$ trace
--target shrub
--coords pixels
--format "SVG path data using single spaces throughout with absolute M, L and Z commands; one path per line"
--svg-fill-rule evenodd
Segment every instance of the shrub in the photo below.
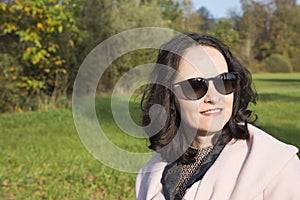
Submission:
M 260 68 L 265 71 L 273 73 L 286 72 L 292 72 L 293 70 L 293 68 L 289 59 L 289 58 L 279 54 L 272 54 L 272 55 L 264 59 L 261 64 Z
M 1 97 L 0 106 L 0 113 L 10 111 L 17 111 L 19 106 L 20 97 L 19 94 L 20 92 L 18 87 L 17 86 L 17 80 L 19 71 L 19 67 L 17 63 L 10 55 L 6 54 L 0 54 L 0 99 Z

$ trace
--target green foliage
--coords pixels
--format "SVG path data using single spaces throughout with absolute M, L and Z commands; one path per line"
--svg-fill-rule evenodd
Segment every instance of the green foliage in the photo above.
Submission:
M 238 21 L 238 29 L 241 41 L 239 49 L 240 54 L 243 60 L 252 67 L 255 66 L 254 63 L 260 62 L 275 54 L 285 55 L 287 61 L 289 59 L 293 66 L 293 70 L 297 71 L 298 65 L 300 48 L 299 37 L 299 32 L 300 24 L 299 20 L 300 14 L 300 7 L 296 5 L 296 1 L 249 1 L 243 0 L 242 3 L 243 14 Z M 290 67 L 289 67 L 284 71 L 290 71 Z M 270 69 L 262 69 L 260 70 L 270 71 Z M 266 65 L 262 64 L 261 67 Z
M 200 28 L 203 24 L 204 23 L 202 19 L 199 15 L 200 14 L 198 14 L 194 12 L 187 14 L 187 16 L 185 18 L 185 24 L 184 31 L 187 32 L 199 32 Z
M 110 34 L 115 34 L 128 29 L 142 27 L 153 26 L 162 27 L 166 25 L 163 19 L 161 10 L 158 6 L 155 1 L 147 3 L 142 4 L 135 1 L 126 0 L 128 1 L 113 2 L 114 9 L 110 10 L 110 16 L 113 20 L 111 22 L 111 30 Z
M 200 28 L 201 32 L 205 33 L 209 33 L 213 32 L 214 28 L 216 23 L 215 20 L 212 15 L 207 8 L 206 8 L 202 6 L 203 7 L 201 7 L 196 11 L 199 16 L 200 16 L 203 21 L 203 23 Z
M 80 19 L 79 28 L 85 30 L 87 35 L 80 49 L 79 56 L 85 57 L 93 48 L 104 40 L 113 35 L 129 29 L 141 27 L 147 27 L 151 26 L 166 27 L 167 23 L 163 18 L 161 7 L 157 6 L 156 1 L 128 1 L 130 0 L 122 1 L 100 0 L 81 0 L 80 3 L 83 12 L 76 13 L 76 16 Z
M 232 21 L 224 19 L 220 19 L 222 20 L 219 20 L 215 27 L 214 32 L 211 34 L 213 35 L 225 43 L 231 46 L 232 49 L 239 41 L 239 36 L 238 32 L 234 29 L 234 25 Z
M 148 48 L 150 49 L 141 49 L 129 52 L 121 56 L 113 62 L 112 63 L 102 76 L 97 89 L 98 94 L 111 92 L 116 83 L 122 75 L 124 75 L 126 72 L 135 67 L 141 65 L 148 63 L 155 63 L 158 52 L 156 49 L 152 49 Z
M 9 111 L 14 110 L 19 110 L 19 103 L 20 105 L 19 98 L 20 92 L 21 92 L 17 85 L 15 81 L 19 75 L 20 67 L 17 62 L 13 59 L 13 57 L 8 54 L 0 54 L 0 100 L 1 98 L 0 105 L 0 113 Z
M 163 18 L 162 10 L 155 1 L 143 2 L 143 3 L 136 1 L 122 1 L 118 2 L 112 1 L 107 1 L 90 0 L 86 1 L 84 10 L 88 12 L 81 18 L 85 24 L 87 31 L 90 36 L 84 43 L 86 47 L 84 51 L 86 54 L 95 46 L 108 37 L 123 31 L 134 28 L 143 27 L 166 27 L 167 23 Z M 155 61 L 156 50 L 150 49 L 142 49 L 131 52 L 129 52 L 119 58 L 111 64 L 101 78 L 97 93 L 106 93 L 111 91 L 118 80 L 125 72 L 141 64 L 150 63 Z M 171 6 L 174 4 L 165 5 L 165 7 Z M 99 15 L 95 15 L 95 13 L 102 13 Z M 173 7 L 169 9 L 176 9 Z M 94 34 L 98 32 L 101 34 Z M 129 43 L 134 41 L 128 41 Z M 117 46 L 120 44 L 114 44 Z
M 160 8 L 161 8 L 162 12 L 163 18 L 166 22 L 169 28 L 179 31 L 182 31 L 183 29 L 183 11 L 180 6 L 179 3 L 179 2 L 167 0 L 157 0 L 157 3 Z
M 20 67 L 13 84 L 20 90 L 20 98 L 23 98 L 23 102 L 29 102 L 33 98 L 39 98 L 44 95 L 50 95 L 53 100 L 59 95 L 64 95 L 57 90 L 67 90 L 62 87 L 68 87 L 66 83 L 60 80 L 67 80 L 72 64 L 68 55 L 74 47 L 74 42 L 80 41 L 80 31 L 76 25 L 76 19 L 73 14 L 73 9 L 76 9 L 77 5 L 67 1 L 62 2 L 55 0 L 36 0 L 38 1 L 25 0 L 21 1 L 17 0 L 13 0 L 9 2 L 0 2 L 1 17 L 0 36 L 1 53 L 7 54 L 15 59 Z M 19 105 L 22 107 L 26 107 L 26 105 Z M 11 106 L 7 104 L 7 109 Z
M 289 59 L 286 57 L 282 55 L 276 54 L 274 54 L 269 57 L 268 57 L 262 61 L 261 65 L 261 69 L 263 69 L 267 71 L 268 72 L 278 73 L 279 72 L 292 72 L 293 70 L 292 66 Z

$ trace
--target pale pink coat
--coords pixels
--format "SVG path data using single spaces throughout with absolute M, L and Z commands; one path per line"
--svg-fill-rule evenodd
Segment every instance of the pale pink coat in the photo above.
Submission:
M 249 124 L 250 140 L 233 140 L 225 147 L 217 160 L 204 176 L 202 180 L 195 183 L 186 193 L 183 199 L 190 200 L 196 199 L 203 200 L 300 200 L 300 161 L 296 154 L 299 151 L 293 146 L 282 143 L 261 130 Z M 145 167 L 143 167 L 137 175 L 135 191 L 137 200 L 163 200 L 165 199 L 162 193 L 162 186 L 160 182 L 163 170 L 167 163 L 162 161 L 159 154 L 155 154 Z

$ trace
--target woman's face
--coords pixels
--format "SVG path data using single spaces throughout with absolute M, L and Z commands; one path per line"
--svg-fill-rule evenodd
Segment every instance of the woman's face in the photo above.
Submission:
M 192 100 L 180 97 L 175 89 L 176 101 L 176 106 L 180 113 L 182 121 L 184 125 L 197 130 L 206 134 L 220 131 L 229 120 L 232 114 L 234 93 L 232 93 L 225 95 L 218 92 L 215 87 L 212 80 L 208 80 L 209 84 L 207 92 L 200 99 Z M 198 45 L 190 48 L 186 50 L 181 59 L 178 70 L 179 74 L 174 81 L 175 84 L 188 79 L 195 78 L 210 78 L 215 77 L 228 71 L 228 67 L 224 56 L 215 48 L 208 46 L 202 46 Z

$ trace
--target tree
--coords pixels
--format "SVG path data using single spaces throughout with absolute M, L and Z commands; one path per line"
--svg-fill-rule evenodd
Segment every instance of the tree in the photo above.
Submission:
M 122 1 L 118 3 L 114 4 L 114 9 L 110 13 L 110 17 L 114 20 L 111 20 L 111 35 L 116 34 L 122 31 L 134 28 L 149 27 L 149 26 L 160 27 L 166 27 L 167 25 L 163 18 L 163 16 L 160 8 L 155 1 L 142 3 L 129 0 L 127 1 Z M 109 67 L 107 71 L 103 76 L 101 82 L 100 81 L 101 86 L 99 91 L 108 91 L 112 90 L 117 81 L 124 73 L 138 65 L 148 63 L 154 62 L 154 58 L 156 54 L 156 50 L 151 49 L 145 50 L 141 49 L 134 52 L 130 52 L 124 55 L 119 58 Z
M 175 2 L 171 0 L 157 0 L 157 3 L 160 8 L 161 8 L 163 16 L 163 18 L 166 22 L 168 27 L 175 30 L 179 31 L 183 31 L 184 27 L 184 21 L 183 23 L 184 17 L 183 9 L 180 6 L 179 2 Z
M 20 89 L 18 107 L 30 109 L 34 109 L 39 106 L 52 104 L 54 107 L 59 97 L 66 95 L 66 91 L 68 87 L 69 72 L 74 66 L 74 61 L 71 55 L 75 45 L 80 42 L 81 32 L 78 28 L 76 23 L 76 19 L 73 14 L 73 10 L 77 9 L 77 4 L 66 1 L 62 2 L 58 0 L 39 0 L 35 1 L 27 0 L 13 0 L 9 1 L 4 1 L 0 3 L 1 22 L 0 33 L 1 54 L 13 58 L 15 62 L 10 64 L 11 69 L 18 71 L 14 80 L 15 86 Z M 38 102 L 34 105 L 33 100 Z
M 256 35 L 255 33 L 256 29 L 254 16 L 253 14 L 254 10 L 253 6 L 251 2 L 246 0 L 241 0 L 242 9 L 243 11 L 243 15 L 242 15 L 237 23 L 237 26 L 240 38 L 240 44 L 239 46 L 241 47 L 240 52 L 240 57 L 246 65 L 251 66 L 252 66 L 253 61 L 254 57 L 252 50 L 252 48 L 254 44 L 256 39 Z
M 218 38 L 222 41 L 231 46 L 231 48 L 234 48 L 237 44 L 239 41 L 239 36 L 238 32 L 234 29 L 234 25 L 232 21 L 228 19 L 222 19 L 217 22 L 213 35 Z
M 135 1 L 125 0 L 121 1 L 99 0 L 82 0 L 81 3 L 84 7 L 84 13 L 78 13 L 78 15 L 81 19 L 82 23 L 81 27 L 85 29 L 88 35 L 87 39 L 82 44 L 84 51 L 80 53 L 86 56 L 89 52 L 92 49 L 101 42 L 113 35 L 129 29 L 153 26 L 158 27 L 168 27 L 169 22 L 164 19 L 163 9 L 158 4 L 156 1 Z M 105 92 L 106 93 L 111 91 L 118 80 L 125 72 L 138 65 L 153 62 L 156 54 L 156 50 L 146 49 L 148 50 L 140 50 L 132 52 L 128 52 L 127 54 L 122 56 L 113 62 L 105 72 L 101 78 L 98 89 L 99 93 Z M 171 11 L 166 11 L 167 8 L 171 10 L 175 9 L 177 13 L 177 7 L 171 7 L 175 4 L 163 4 L 164 2 L 160 1 L 161 5 L 163 5 L 165 9 L 165 17 L 171 17 Z M 107 55 L 111 54 L 109 48 L 107 51 Z
M 187 14 L 185 18 L 185 31 L 188 32 L 200 32 L 201 27 L 203 23 L 203 21 L 199 15 L 197 13 L 193 12 L 188 14 Z
M 191 0 L 183 0 L 180 5 L 183 11 L 184 15 L 184 27 L 183 31 L 186 32 L 199 32 L 200 30 L 201 25 L 203 24 L 203 20 L 201 18 L 197 13 L 193 11 L 193 4 Z
M 241 54 L 248 65 L 253 66 L 253 63 L 268 60 L 269 57 L 276 58 L 282 57 L 286 62 L 290 60 L 295 69 L 298 65 L 299 61 L 300 46 L 298 41 L 299 30 L 300 24 L 299 20 L 300 14 L 299 6 L 296 6 L 296 0 L 272 0 L 264 1 L 242 0 L 243 15 L 238 22 L 238 28 L 241 40 L 241 47 L 240 52 L 244 52 Z
M 203 21 L 203 23 L 200 28 L 201 32 L 206 33 L 212 33 L 216 24 L 215 20 L 214 20 L 213 16 L 206 7 L 203 6 L 201 7 L 196 11 Z
M 300 50 L 299 35 L 298 37 L 300 24 L 299 20 L 300 14 L 299 7 L 297 8 L 295 0 L 277 0 L 273 3 L 276 9 L 273 13 L 272 18 L 270 25 L 270 41 L 271 45 L 270 54 L 277 54 L 282 55 L 291 60 L 293 65 L 296 68 L 298 65 L 300 60 L 299 57 Z
M 251 0 L 241 0 L 242 9 L 243 13 L 237 22 L 237 31 L 239 32 L 240 42 L 237 51 L 240 52 L 239 55 L 240 59 L 252 70 L 257 71 L 257 60 L 260 61 L 266 56 L 270 47 L 269 37 L 268 35 L 270 19 L 270 13 L 266 6 L 262 3 Z

